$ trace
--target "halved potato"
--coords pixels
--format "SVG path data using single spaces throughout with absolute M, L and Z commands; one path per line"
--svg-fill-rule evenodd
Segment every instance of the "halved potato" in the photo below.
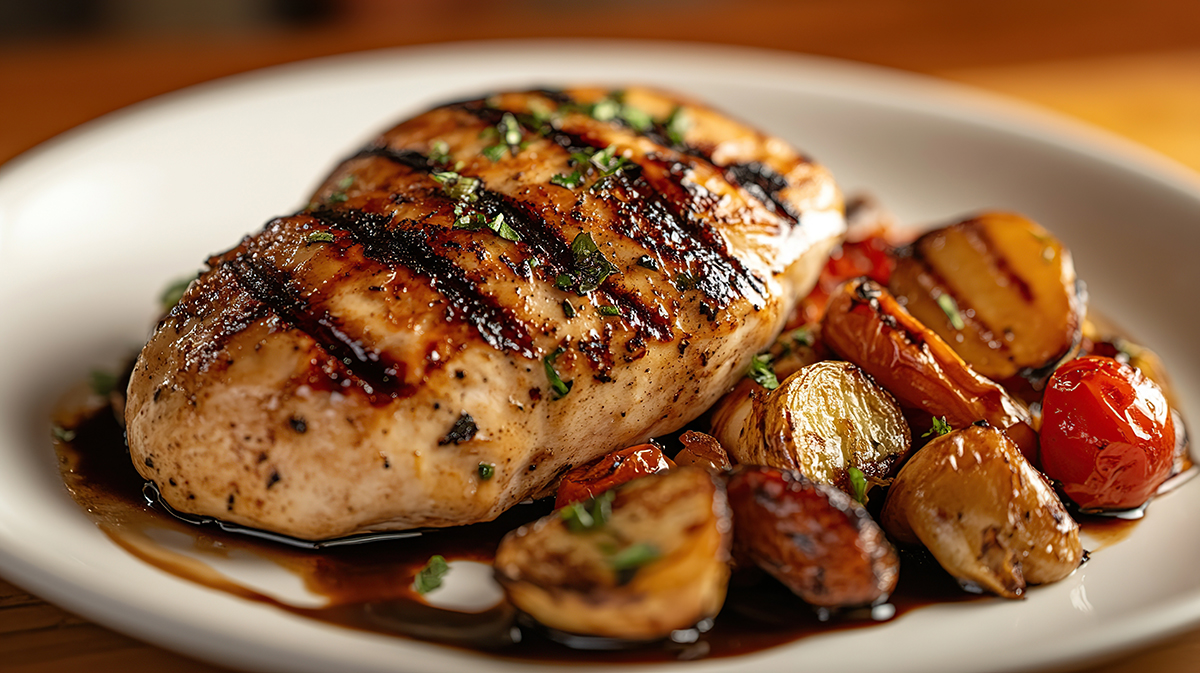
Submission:
M 731 468 L 731 462 L 726 451 L 716 439 L 710 435 L 690 430 L 683 433 L 679 439 L 683 447 L 674 458 L 675 463 L 680 466 L 689 465 L 700 467 L 714 473 L 721 473 Z
M 761 466 L 741 466 L 728 478 L 727 491 L 735 522 L 735 543 L 740 557 L 748 557 L 810 604 L 825 607 L 867 605 L 886 598 L 895 587 L 900 569 L 897 555 L 879 527 L 862 506 L 840 490 L 807 479 L 797 472 Z
M 805 367 L 783 381 L 777 389 L 769 391 L 751 382 L 741 384 L 719 402 L 712 416 L 713 433 L 737 463 L 796 470 L 815 482 L 837 486 L 848 493 L 853 492 L 848 468 L 859 469 L 870 483 L 880 483 L 893 475 L 911 447 L 911 435 L 900 408 L 892 397 L 854 364 L 842 361 L 823 361 Z
M 1029 464 L 1013 442 L 1003 433 L 992 427 L 969 426 L 937 438 L 915 453 L 892 483 L 880 520 L 891 538 L 900 543 L 923 543 L 952 576 L 1007 598 L 1021 598 L 1027 585 L 1048 583 L 1063 579 L 1079 566 L 1082 556 L 1079 528 L 1040 473 Z
M 942 339 L 907 312 L 888 291 L 869 279 L 861 278 L 845 283 L 830 300 L 822 331 L 824 342 L 835 352 L 863 369 L 906 406 L 945 420 L 952 428 L 962 428 L 980 419 L 1007 431 L 1028 457 L 1036 457 L 1037 438 L 1031 427 L 1028 409 L 998 384 L 976 373 Z
M 926 233 L 900 252 L 888 288 L 910 313 L 945 340 L 977 373 L 1000 382 L 1020 375 L 1040 385 L 1059 362 L 1072 357 L 1079 347 L 1086 296 L 1077 280 L 1070 253 L 1058 240 L 1035 222 L 1014 213 L 990 212 Z
M 611 496 L 569 506 L 509 533 L 501 542 L 494 561 L 496 576 L 514 605 L 544 625 L 569 633 L 634 640 L 655 640 L 715 615 L 723 604 L 728 582 L 732 524 L 723 487 L 711 473 L 693 466 L 680 468 L 637 479 L 608 492 Z

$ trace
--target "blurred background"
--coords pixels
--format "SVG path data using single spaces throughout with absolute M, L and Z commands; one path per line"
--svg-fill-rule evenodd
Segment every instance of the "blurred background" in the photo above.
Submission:
M 1005 2 L 963 2 L 959 0 L 521 0 L 515 2 L 407 0 L 0 0 L 0 162 L 83 121 L 145 98 L 218 77 L 275 64 L 338 53 L 454 40 L 551 37 L 621 37 L 737 44 L 838 57 L 936 75 L 1017 96 L 1110 128 L 1200 170 L 1200 3 L 1195 0 L 1009 0 Z
M 135 102 L 207 80 L 272 65 L 340 53 L 458 40 L 554 37 L 611 37 L 744 45 L 847 59 L 932 75 L 1020 98 L 1108 129 L 1200 170 L 1200 0 L 1008 0 L 1001 2 L 938 0 L 519 0 L 514 2 L 405 0 L 0 0 L 0 164 L 76 125 Z M 0 669 L 16 673 L 179 671 L 211 672 L 220 670 L 135 641 L 69 614 L 0 580 Z M 1156 670 L 1195 670 L 1200 663 L 1200 629 L 1087 670 L 1110 673 Z

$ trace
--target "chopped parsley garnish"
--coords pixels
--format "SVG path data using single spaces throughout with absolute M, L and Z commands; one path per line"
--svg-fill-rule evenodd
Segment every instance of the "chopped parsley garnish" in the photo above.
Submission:
M 496 144 L 484 148 L 482 152 L 490 161 L 497 162 L 502 159 L 507 148 L 504 144 Z
M 956 330 L 964 330 L 965 324 L 956 301 L 952 296 L 946 293 L 942 293 L 936 298 L 936 302 L 947 316 L 952 326 Z
M 452 443 L 458 445 L 473 439 L 478 429 L 473 417 L 463 411 L 460 416 L 455 422 L 450 431 L 442 438 L 437 441 L 439 446 L 447 445 Z
M 598 169 L 603 176 L 610 176 L 617 172 L 627 165 L 629 161 L 625 156 L 616 156 L 617 146 L 611 144 L 605 148 L 592 154 L 589 159 L 590 163 Z
M 502 116 L 497 128 L 504 143 L 510 147 L 517 147 L 521 143 L 523 136 L 521 128 L 515 116 L 509 112 L 505 112 Z
M 428 162 L 433 165 L 443 165 L 448 164 L 450 160 L 448 144 L 442 140 L 435 140 L 430 146 L 430 150 L 428 156 Z
M 617 316 L 621 315 L 620 308 L 614 305 L 603 305 L 598 307 L 599 312 L 603 315 L 608 316 Z
M 585 180 L 579 170 L 575 170 L 570 175 L 561 173 L 555 175 L 550 179 L 550 183 L 572 189 L 577 188 L 583 184 Z
M 570 391 L 573 385 L 573 380 L 564 382 L 554 368 L 554 363 L 558 356 L 565 352 L 565 348 L 559 347 L 553 352 L 545 357 L 543 360 L 545 371 L 556 400 L 566 396 Z
M 611 556 L 608 560 L 611 568 L 619 573 L 623 571 L 635 570 L 651 563 L 661 557 L 661 553 L 657 547 L 649 543 L 641 542 L 632 545 Z
M 682 107 L 676 107 L 664 122 L 663 126 L 667 139 L 674 145 L 679 146 L 684 144 L 684 137 L 687 131 L 691 126 L 691 119 Z
M 495 473 L 495 468 L 493 464 L 480 462 L 477 469 L 479 478 L 484 481 L 492 479 Z
M 565 317 L 568 319 L 575 317 L 576 313 L 575 309 L 569 300 L 563 299 L 562 306 Z
M 847 470 L 853 492 L 853 496 L 856 501 L 862 504 L 866 504 L 867 500 L 866 494 L 867 488 L 867 482 L 864 473 L 856 467 L 851 466 Z
M 648 255 L 644 255 L 639 257 L 636 263 L 640 266 L 644 268 L 656 271 L 659 269 L 658 261 Z
M 51 432 L 53 438 L 60 442 L 67 443 L 73 441 L 76 437 L 76 432 L 72 430 L 63 428 L 57 425 L 52 425 Z
M 617 118 L 621 110 L 621 104 L 613 98 L 606 97 L 595 103 L 591 107 L 589 113 L 593 118 L 599 121 L 610 121 Z
M 922 434 L 922 437 L 939 436 L 949 434 L 953 429 L 947 422 L 944 416 L 941 418 L 933 417 L 930 430 Z
M 503 212 L 498 214 L 491 221 L 481 212 L 465 213 L 461 204 L 455 209 L 456 221 L 452 228 L 476 231 L 486 228 L 492 231 L 503 239 L 514 242 L 520 242 L 522 237 L 506 223 Z
M 328 203 L 340 203 L 345 202 L 348 198 L 346 191 L 355 181 L 354 175 L 346 175 L 337 183 L 337 190 L 330 194 L 325 201 Z
M 333 234 L 329 232 L 313 232 L 307 237 L 306 242 L 307 244 L 320 243 L 330 243 L 334 242 L 335 238 Z
M 426 565 L 415 576 L 412 587 L 415 592 L 421 595 L 426 594 L 442 586 L 443 579 L 450 569 L 444 557 L 440 555 L 432 555 Z
M 571 249 L 574 260 L 573 269 L 569 272 L 559 275 L 556 280 L 556 286 L 564 291 L 574 288 L 577 294 L 583 295 L 595 290 L 611 275 L 620 270 L 604 256 L 589 233 L 581 232 L 572 240 Z
M 431 178 L 440 184 L 444 193 L 455 200 L 465 202 L 473 202 L 477 200 L 476 191 L 482 182 L 477 178 L 463 176 L 456 172 L 449 171 L 431 173 Z
M 768 354 L 761 354 L 753 356 L 747 375 L 753 380 L 769 390 L 773 390 L 779 387 L 779 382 L 774 371 L 771 356 Z
M 560 516 L 570 531 L 576 533 L 580 533 L 601 528 L 607 524 L 612 514 L 611 504 L 615 497 L 615 492 L 610 490 L 581 502 L 573 503 L 564 507 L 560 511 Z
M 696 284 L 695 278 L 688 273 L 684 272 L 676 275 L 673 280 L 678 290 L 683 291 L 687 291 L 695 288 Z
M 622 105 L 620 112 L 620 116 L 630 127 L 639 132 L 644 132 L 650 129 L 653 125 L 653 120 L 651 116 L 643 110 L 627 105 Z
M 791 334 L 791 339 L 795 344 L 808 347 L 814 346 L 815 340 L 811 327 L 806 325 L 796 329 Z
M 164 312 L 171 309 L 180 301 L 190 284 L 197 276 L 189 276 L 191 277 L 182 278 L 175 280 L 165 287 L 159 297 L 160 303 Z
M 114 374 L 101 370 L 91 370 L 89 380 L 92 391 L 97 395 L 104 397 L 108 396 L 117 386 L 118 382 L 118 377 Z

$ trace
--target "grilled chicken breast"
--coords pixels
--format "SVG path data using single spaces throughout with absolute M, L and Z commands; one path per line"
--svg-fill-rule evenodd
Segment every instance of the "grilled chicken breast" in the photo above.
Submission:
M 780 142 L 693 102 L 650 90 L 581 89 L 503 94 L 436 108 L 401 124 L 340 165 L 301 213 L 277 219 L 217 257 L 158 326 L 136 363 L 127 398 L 127 432 L 133 462 L 170 506 L 309 540 L 367 531 L 457 525 L 492 519 L 515 503 L 547 491 L 565 470 L 616 449 L 677 429 L 707 408 L 742 375 L 752 354 L 770 343 L 799 296 L 807 292 L 844 229 L 841 195 L 827 171 Z

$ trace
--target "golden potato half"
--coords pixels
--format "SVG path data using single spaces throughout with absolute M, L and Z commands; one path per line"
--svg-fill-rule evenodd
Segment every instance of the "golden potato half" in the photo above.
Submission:
M 508 534 L 501 542 L 494 563 L 496 577 L 515 606 L 546 626 L 570 633 L 633 640 L 656 640 L 715 615 L 723 604 L 728 582 L 732 525 L 723 485 L 708 471 L 694 467 L 681 467 L 632 481 L 586 502 L 568 506 Z

